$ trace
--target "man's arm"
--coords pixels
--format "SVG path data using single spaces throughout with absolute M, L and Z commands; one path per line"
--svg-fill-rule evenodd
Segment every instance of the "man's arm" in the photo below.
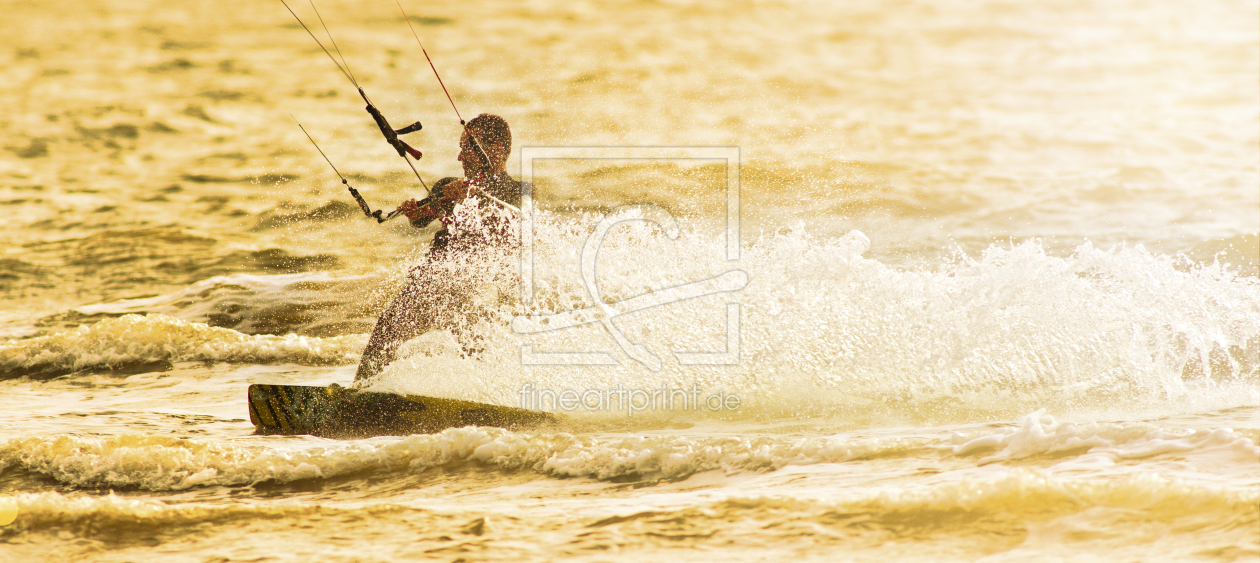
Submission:
M 417 228 L 423 228 L 439 217 L 450 214 L 456 202 L 468 196 L 467 182 L 462 179 L 453 177 L 446 177 L 435 183 L 429 196 L 419 201 L 412 199 L 401 204 L 399 208 L 408 218 L 413 226 Z
M 417 228 L 424 228 L 436 218 L 436 213 L 433 212 L 432 207 L 428 202 L 422 204 L 415 199 L 411 199 L 401 204 L 399 208 L 410 221 L 413 226 Z

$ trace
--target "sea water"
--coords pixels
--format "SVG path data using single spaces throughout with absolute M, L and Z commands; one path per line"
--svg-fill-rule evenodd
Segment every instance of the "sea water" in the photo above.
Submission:
M 253 435 L 244 398 L 248 384 L 349 385 L 375 319 L 422 260 L 433 230 L 367 220 L 293 120 L 297 119 L 372 206 L 388 209 L 425 191 L 386 145 L 349 82 L 279 2 L 7 2 L 0 26 L 0 241 L 0 559 L 7 561 L 548 561 L 729 560 L 1248 561 L 1260 556 L 1260 3 L 813 1 L 403 3 L 463 117 L 499 113 L 513 126 L 512 176 L 531 179 L 526 262 L 488 265 L 469 258 L 457 268 L 494 269 L 512 282 L 473 290 L 484 313 L 460 331 L 434 331 L 404 345 L 400 359 L 361 388 L 557 410 L 561 423 L 536 429 L 461 428 L 425 435 L 348 440 Z M 457 174 L 459 122 L 394 2 L 318 2 L 335 48 L 308 4 L 290 3 L 396 127 L 419 120 L 425 128 L 404 138 L 426 154 L 415 166 L 426 182 Z M 590 323 L 542 331 L 556 313 Z M 625 219 L 594 240 L 601 222 Z

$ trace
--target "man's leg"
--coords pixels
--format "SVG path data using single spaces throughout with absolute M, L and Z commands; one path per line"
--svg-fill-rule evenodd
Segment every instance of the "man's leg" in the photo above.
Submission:
M 378 320 L 361 359 L 355 378 L 356 382 L 374 377 L 396 358 L 398 348 L 407 341 L 434 329 L 448 329 L 460 340 L 466 354 L 474 356 L 480 352 L 480 339 L 469 331 L 486 305 L 497 307 L 497 303 L 488 303 L 476 308 L 470 294 L 482 283 L 493 280 L 495 268 L 486 267 L 490 262 L 466 250 L 457 254 L 462 260 L 452 261 L 444 240 L 435 237 L 435 244 L 425 264 L 412 271 L 406 284 L 395 299 Z
M 395 360 L 398 348 L 411 339 L 439 327 L 440 317 L 450 305 L 446 290 L 447 282 L 437 275 L 426 265 L 412 272 L 407 282 L 394 300 L 378 319 L 361 359 L 355 378 L 356 382 L 378 375 L 389 363 Z

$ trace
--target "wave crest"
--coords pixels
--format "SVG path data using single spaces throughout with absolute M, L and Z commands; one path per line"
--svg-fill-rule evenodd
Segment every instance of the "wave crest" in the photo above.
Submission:
M 246 335 L 233 330 L 184 321 L 161 314 L 151 314 L 146 316 L 126 315 L 52 335 L 22 340 L 11 340 L 0 347 L 0 379 L 27 376 L 44 379 L 84 370 L 115 370 L 158 362 L 192 361 L 253 363 L 260 364 L 289 363 L 308 365 L 344 365 L 356 362 L 366 339 L 359 335 L 324 338 L 297 336 Z

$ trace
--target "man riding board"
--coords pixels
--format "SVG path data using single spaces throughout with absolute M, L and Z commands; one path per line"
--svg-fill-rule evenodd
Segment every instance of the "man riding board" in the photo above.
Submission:
M 406 341 L 434 329 L 449 329 L 460 334 L 475 318 L 470 295 L 480 284 L 497 281 L 486 276 L 485 262 L 507 260 L 518 247 L 519 241 L 510 233 L 505 215 L 511 213 L 485 197 L 478 197 L 476 209 L 463 209 L 457 214 L 455 208 L 458 204 L 469 205 L 467 199 L 480 193 L 518 207 L 521 201 L 521 184 L 506 173 L 506 162 L 511 150 L 511 132 L 506 121 L 497 115 L 483 114 L 469 121 L 461 137 L 459 157 L 465 178 L 444 178 L 435 183 L 431 195 L 421 200 L 407 200 L 399 208 L 416 228 L 424 228 L 436 219 L 444 224 L 436 234 L 423 262 L 410 271 L 404 288 L 379 318 L 364 352 L 355 377 L 356 382 L 374 377 L 396 358 L 398 349 Z M 456 223 L 455 216 L 468 217 L 474 214 L 480 216 L 478 224 Z

